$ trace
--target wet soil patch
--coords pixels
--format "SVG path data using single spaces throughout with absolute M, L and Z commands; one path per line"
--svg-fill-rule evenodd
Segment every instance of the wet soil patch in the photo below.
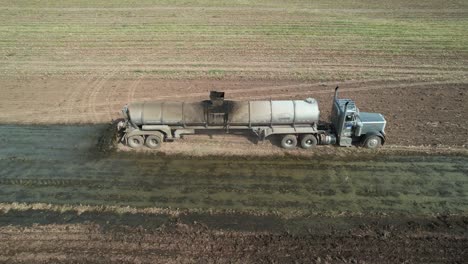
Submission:
M 81 204 L 119 206 L 137 208 L 181 208 L 184 213 L 177 216 L 165 214 L 124 213 L 83 211 L 18 210 L 12 209 L 0 214 L 0 262 L 66 262 L 75 263 L 92 262 L 107 263 L 111 262 L 220 263 L 408 263 L 461 263 L 468 258 L 468 220 L 465 214 L 468 203 L 466 196 L 468 163 L 464 156 L 388 155 L 352 155 L 348 157 L 321 156 L 316 158 L 276 157 L 255 158 L 162 156 L 158 154 L 116 152 L 107 148 L 112 126 L 11 126 L 0 126 L 0 168 L 0 202 L 7 203 L 13 202 L 62 204 L 69 208 Z
M 360 232 L 370 234 L 387 236 L 392 233 L 411 232 L 423 232 L 440 233 L 449 232 L 454 235 L 468 238 L 468 216 L 458 215 L 420 216 L 396 215 L 377 215 L 357 216 L 347 215 L 330 217 L 317 215 L 304 217 L 298 217 L 287 219 L 272 215 L 258 216 L 246 214 L 234 213 L 223 214 L 219 213 L 183 213 L 178 216 L 164 214 L 140 213 L 84 212 L 68 211 L 62 212 L 46 210 L 31 210 L 12 210 L 0 213 L 0 226 L 9 226 L 30 227 L 36 225 L 90 224 L 96 224 L 104 228 L 125 227 L 139 227 L 150 230 L 154 230 L 182 224 L 213 230 L 238 231 L 300 235 L 318 235 L 323 236 L 331 234 L 350 234 Z
M 8 212 L 0 214 L 0 226 L 8 226 L 10 225 L 28 227 L 35 225 L 59 224 L 83 224 L 90 223 L 97 224 L 104 228 L 116 227 L 121 226 L 136 227 L 140 226 L 149 229 L 155 229 L 176 221 L 172 216 L 160 214 L 148 216 L 143 214 L 134 214 L 128 213 L 118 214 L 106 212 L 87 212 L 79 213 L 71 211 L 63 212 L 56 212 L 45 210 L 32 210 L 20 211 L 12 210 Z
M 468 185 L 466 178 L 468 160 L 463 156 L 426 156 L 422 155 L 400 156 L 385 154 L 339 156 L 293 157 L 225 157 L 209 156 L 205 157 L 161 156 L 156 154 L 125 152 L 116 152 L 104 146 L 112 145 L 113 125 L 85 126 L 9 126 L 0 126 L 0 140 L 3 146 L 0 150 L 0 182 L 3 187 L 0 191 L 0 202 L 12 202 L 66 204 L 112 205 L 138 207 L 196 209 L 200 211 L 229 211 L 293 216 L 298 215 L 338 215 L 343 212 L 360 213 L 376 213 L 383 212 L 425 214 L 439 213 L 445 214 L 466 212 L 468 201 L 465 195 Z

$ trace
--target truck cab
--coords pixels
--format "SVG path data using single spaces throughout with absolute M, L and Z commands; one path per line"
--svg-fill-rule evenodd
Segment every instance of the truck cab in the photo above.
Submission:
M 336 134 L 338 146 L 352 146 L 352 144 L 360 144 L 364 147 L 374 149 L 379 147 L 385 143 L 385 131 L 386 121 L 383 115 L 379 113 L 360 112 L 353 100 L 349 99 L 342 99 L 338 98 L 338 87 L 336 87 L 333 103 L 331 118 L 332 127 Z

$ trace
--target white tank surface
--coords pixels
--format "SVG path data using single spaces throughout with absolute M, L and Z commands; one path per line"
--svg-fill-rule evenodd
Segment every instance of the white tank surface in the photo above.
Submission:
M 246 124 L 260 125 L 269 124 L 309 124 L 318 122 L 320 113 L 317 101 L 314 99 L 310 98 L 305 100 L 282 100 L 260 101 L 233 101 L 228 120 L 231 125 L 237 124 L 241 125 Z
M 213 104 L 210 100 L 199 102 L 148 102 L 132 103 L 127 106 L 129 118 L 135 125 L 199 125 L 227 125 L 231 126 L 242 125 L 279 125 L 310 124 L 318 122 L 320 113 L 317 101 L 311 98 L 304 100 L 282 100 L 260 101 L 224 101 L 220 104 Z
M 180 124 L 190 124 L 197 125 L 205 123 L 205 107 L 203 103 L 199 102 L 142 102 L 132 103 L 128 105 L 128 112 L 130 120 L 137 125 L 158 125 L 165 124 L 169 125 Z

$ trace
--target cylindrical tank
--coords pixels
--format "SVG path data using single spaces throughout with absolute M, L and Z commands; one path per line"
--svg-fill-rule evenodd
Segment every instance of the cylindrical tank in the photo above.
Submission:
M 282 100 L 260 101 L 231 101 L 231 110 L 228 116 L 229 124 L 234 125 L 234 124 L 241 125 L 250 124 L 254 125 L 277 124 L 306 124 L 318 122 L 320 113 L 317 101 L 311 98 L 304 100 Z
M 190 124 L 192 125 L 205 124 L 205 104 L 201 102 L 138 102 L 136 103 L 132 103 L 128 105 L 128 114 L 131 121 L 136 125 L 158 125 L 165 124 L 169 125 L 180 124 Z
M 282 100 L 260 101 L 223 101 L 222 105 L 218 106 L 214 106 L 211 101 L 195 102 L 150 102 L 132 103 L 128 105 L 128 115 L 133 124 L 138 125 L 206 125 L 228 125 L 232 126 L 239 125 L 279 125 L 308 124 L 317 123 L 319 120 L 319 110 L 317 100 L 310 98 L 303 100 Z

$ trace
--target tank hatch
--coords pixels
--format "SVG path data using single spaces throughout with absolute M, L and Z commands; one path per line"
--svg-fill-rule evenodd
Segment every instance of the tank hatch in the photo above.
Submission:
M 224 101 L 224 97 L 225 93 L 223 92 L 214 91 L 210 91 L 210 99 L 212 106 L 216 107 L 221 106 L 222 106 Z

